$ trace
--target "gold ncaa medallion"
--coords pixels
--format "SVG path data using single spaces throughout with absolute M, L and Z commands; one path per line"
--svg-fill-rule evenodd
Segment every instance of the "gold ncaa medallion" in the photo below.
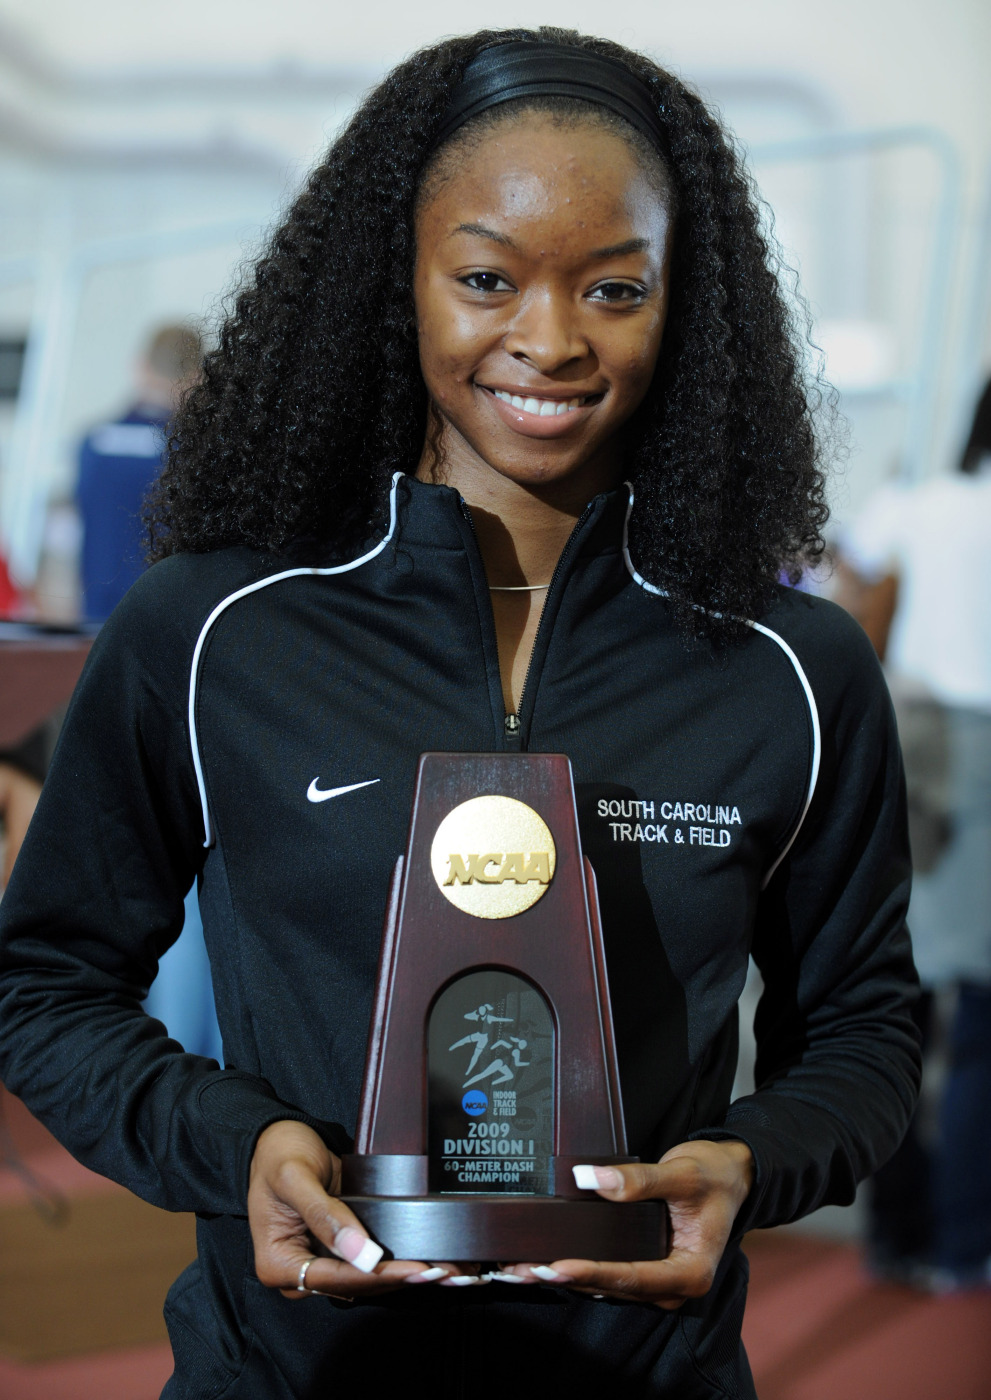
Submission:
M 458 805 L 440 822 L 431 846 L 431 868 L 438 887 L 448 900 L 462 910 L 477 917 L 491 919 L 509 918 L 529 908 L 543 896 L 555 872 L 556 852 L 551 832 L 537 812 L 522 802 L 505 796 L 481 795 Z

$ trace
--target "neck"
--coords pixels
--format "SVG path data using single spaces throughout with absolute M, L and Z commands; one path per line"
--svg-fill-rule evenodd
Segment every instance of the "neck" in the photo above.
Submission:
M 489 583 L 496 587 L 531 587 L 548 583 L 579 517 L 592 497 L 614 486 L 619 478 L 618 468 L 605 471 L 585 467 L 561 480 L 538 485 L 519 482 L 479 460 L 453 455 L 438 466 L 435 459 L 421 462 L 416 473 L 418 479 L 451 486 L 459 491 L 470 511 Z

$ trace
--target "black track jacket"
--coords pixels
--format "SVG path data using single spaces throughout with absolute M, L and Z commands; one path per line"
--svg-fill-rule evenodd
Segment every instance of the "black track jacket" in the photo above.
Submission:
M 319 1298 L 292 1305 L 253 1279 L 245 1207 L 248 1167 L 259 1131 L 280 1118 L 310 1121 L 341 1152 L 355 1123 L 386 892 L 406 832 L 418 754 L 520 748 L 569 754 L 575 771 L 583 845 L 598 878 L 630 1150 L 651 1159 L 688 1137 L 742 1137 L 756 1156 L 757 1181 L 737 1229 L 791 1220 L 827 1201 L 850 1202 L 856 1183 L 896 1147 L 910 1114 L 917 1082 L 910 947 L 903 920 L 909 880 L 899 754 L 886 688 L 864 633 L 836 606 L 788 589 L 743 642 L 719 655 L 675 632 L 667 601 L 635 574 L 625 547 L 626 491 L 596 497 L 578 524 L 550 585 L 518 719 L 505 717 L 486 578 L 467 511 L 455 490 L 397 477 L 388 536 L 350 566 L 299 569 L 242 548 L 170 558 L 145 574 L 102 630 L 88 662 L 0 915 L 0 1076 L 81 1160 L 162 1207 L 200 1213 L 200 1259 L 174 1286 L 167 1309 L 178 1365 L 167 1396 L 320 1396 L 346 1361 L 347 1338 L 362 1338 L 363 1368 L 397 1363 L 368 1343 L 371 1317 L 423 1338 L 429 1317 L 486 1350 L 486 1316 L 518 1360 L 533 1328 L 557 1378 L 610 1376 L 625 1394 L 749 1395 L 736 1353 L 743 1285 L 738 1278 L 677 1314 L 501 1285 L 460 1291 L 419 1288 L 349 1312 Z M 183 893 L 197 876 L 227 1067 L 184 1053 L 140 1007 L 161 955 L 181 931 Z M 756 1093 L 730 1104 L 737 1049 L 737 1005 L 751 952 L 763 973 Z M 438 1332 L 429 1373 L 436 1396 L 459 1367 Z

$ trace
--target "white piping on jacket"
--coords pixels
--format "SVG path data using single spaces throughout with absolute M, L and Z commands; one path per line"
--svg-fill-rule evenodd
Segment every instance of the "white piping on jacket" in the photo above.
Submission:
M 813 733 L 813 754 L 805 802 L 796 824 L 787 842 L 761 881 L 761 889 L 766 888 L 777 869 L 798 837 L 810 807 L 817 783 L 821 760 L 821 728 L 815 697 L 809 680 L 794 651 L 780 635 L 764 625 L 745 618 L 740 618 L 745 625 L 771 639 L 784 653 L 794 669 L 806 697 Z M 624 523 L 622 549 L 624 561 L 633 580 L 646 591 L 662 597 L 669 596 L 666 592 L 645 580 L 634 567 L 629 550 L 629 524 L 634 502 L 633 484 L 626 482 L 629 500 Z
M 390 521 L 388 531 L 381 541 L 358 559 L 341 565 L 326 567 L 300 567 L 278 573 L 241 588 L 224 598 L 215 606 L 202 627 L 193 654 L 191 666 L 188 707 L 188 721 L 191 752 L 201 805 L 204 827 L 204 848 L 213 845 L 213 834 L 198 741 L 195 714 L 196 690 L 200 658 L 207 637 L 216 620 L 236 601 L 270 585 L 292 577 L 305 576 L 326 576 L 345 573 L 360 567 L 374 558 L 383 551 L 393 537 L 397 520 L 397 506 L 396 497 L 398 482 L 405 473 L 397 472 L 393 475 L 390 493 Z

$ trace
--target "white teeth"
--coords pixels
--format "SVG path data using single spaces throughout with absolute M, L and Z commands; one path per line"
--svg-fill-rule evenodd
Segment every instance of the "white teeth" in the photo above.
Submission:
M 493 390 L 495 397 L 517 409 L 538 416 L 558 416 L 578 408 L 582 405 L 582 400 L 579 396 L 566 401 L 529 397 L 525 398 L 500 390 Z

